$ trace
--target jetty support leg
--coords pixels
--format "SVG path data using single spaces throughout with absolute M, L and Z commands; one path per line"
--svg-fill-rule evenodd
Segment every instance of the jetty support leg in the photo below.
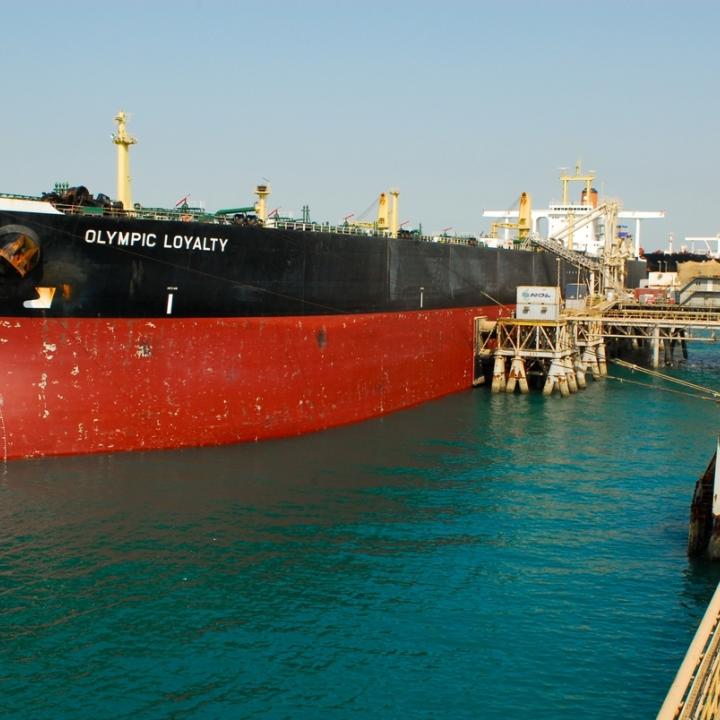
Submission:
M 495 393 L 502 392 L 506 386 L 505 363 L 505 358 L 498 354 L 495 358 L 491 390 Z
M 605 343 L 601 341 L 597 347 L 597 353 L 598 365 L 600 376 L 607 376 L 608 372 L 607 367 L 606 354 L 606 350 Z
M 657 329 L 656 327 L 652 341 L 652 367 L 656 370 L 659 366 L 660 340 L 658 327 Z
M 567 397 L 571 394 L 568 386 L 568 382 L 567 375 L 561 371 L 557 375 L 557 383 L 562 397 Z
M 664 344 L 664 361 L 666 367 L 672 367 L 674 360 L 674 352 L 675 346 L 677 342 L 675 339 L 667 339 Z
M 518 378 L 518 383 L 521 394 L 529 394 L 529 386 L 528 384 L 526 368 L 524 360 L 519 359 L 521 371 L 521 373 Z
M 567 382 L 570 393 L 577 393 L 578 389 L 577 378 L 571 364 L 569 368 L 566 369 L 566 374 Z
M 543 389 L 543 395 L 547 397 L 551 396 L 555 387 L 555 378 L 549 373 L 548 373 Z
M 583 359 L 586 366 L 590 368 L 593 378 L 597 380 L 600 376 L 600 371 L 596 353 L 594 348 L 587 346 L 583 354 Z
M 557 387 L 562 397 L 567 397 L 570 393 L 566 369 L 560 360 L 553 360 L 550 365 L 543 393 L 546 396 L 551 395 L 555 387 Z
M 516 356 L 512 358 L 510 370 L 508 376 L 506 387 L 506 392 L 513 393 L 517 385 L 523 395 L 528 393 L 528 386 L 524 360 L 522 357 Z
M 582 357 L 576 357 L 574 365 L 574 369 L 576 377 L 576 382 L 579 389 L 585 389 L 587 386 L 586 373 L 586 367 L 581 358 Z
M 507 378 L 505 388 L 505 392 L 512 394 L 515 390 L 517 382 L 517 376 L 515 372 L 516 366 L 516 358 L 512 358 L 510 365 L 510 369 Z

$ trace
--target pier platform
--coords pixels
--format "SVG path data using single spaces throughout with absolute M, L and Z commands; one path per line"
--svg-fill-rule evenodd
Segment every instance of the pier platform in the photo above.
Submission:
M 629 350 L 648 349 L 652 368 L 671 364 L 677 347 L 687 358 L 687 344 L 691 342 L 715 342 L 720 326 L 720 308 L 704 308 L 676 306 L 651 306 L 615 301 L 607 301 L 585 309 L 562 310 L 548 319 L 501 318 L 492 323 L 481 317 L 475 319 L 475 374 L 473 385 L 485 383 L 484 367 L 489 361 L 493 363 L 492 388 L 494 392 L 514 392 L 518 387 L 521 393 L 529 392 L 529 376 L 541 376 L 544 395 L 551 395 L 557 390 L 561 396 L 567 396 L 585 387 L 588 371 L 596 378 L 607 374 L 607 347 L 610 342 L 627 342 Z

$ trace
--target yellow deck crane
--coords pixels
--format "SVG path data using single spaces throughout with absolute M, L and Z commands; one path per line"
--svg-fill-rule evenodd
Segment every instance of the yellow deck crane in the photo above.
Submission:
M 519 244 L 524 243 L 532 230 L 531 207 L 531 198 L 528 192 L 523 192 L 520 197 L 518 203 L 518 222 L 499 222 L 491 224 L 490 235 L 491 238 L 497 238 L 497 233 L 499 229 L 517 229 L 517 238 L 513 241 Z
M 365 228 L 369 230 L 384 232 L 389 231 L 389 235 L 394 238 L 397 238 L 399 227 L 399 219 L 398 204 L 399 190 L 392 189 L 387 192 L 381 192 L 378 198 L 361 216 L 365 216 L 373 206 L 377 203 L 377 213 L 375 222 L 362 221 L 362 220 L 350 222 L 351 225 Z

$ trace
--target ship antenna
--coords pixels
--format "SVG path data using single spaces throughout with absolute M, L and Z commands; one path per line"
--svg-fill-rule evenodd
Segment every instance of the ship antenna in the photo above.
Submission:
M 124 210 L 132 210 L 133 206 L 132 199 L 131 181 L 129 169 L 129 146 L 138 142 L 135 138 L 128 135 L 126 131 L 126 113 L 120 110 L 114 119 L 118 126 L 117 133 L 112 136 L 113 143 L 117 145 L 117 199 L 122 203 Z

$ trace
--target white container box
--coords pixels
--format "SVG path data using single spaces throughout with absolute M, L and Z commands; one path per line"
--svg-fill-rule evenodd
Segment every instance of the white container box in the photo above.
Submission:
M 560 316 L 560 295 L 557 287 L 547 286 L 517 286 L 516 318 L 522 320 L 558 321 Z
M 558 288 L 554 286 L 517 286 L 517 304 L 532 304 L 559 305 L 559 295 Z

